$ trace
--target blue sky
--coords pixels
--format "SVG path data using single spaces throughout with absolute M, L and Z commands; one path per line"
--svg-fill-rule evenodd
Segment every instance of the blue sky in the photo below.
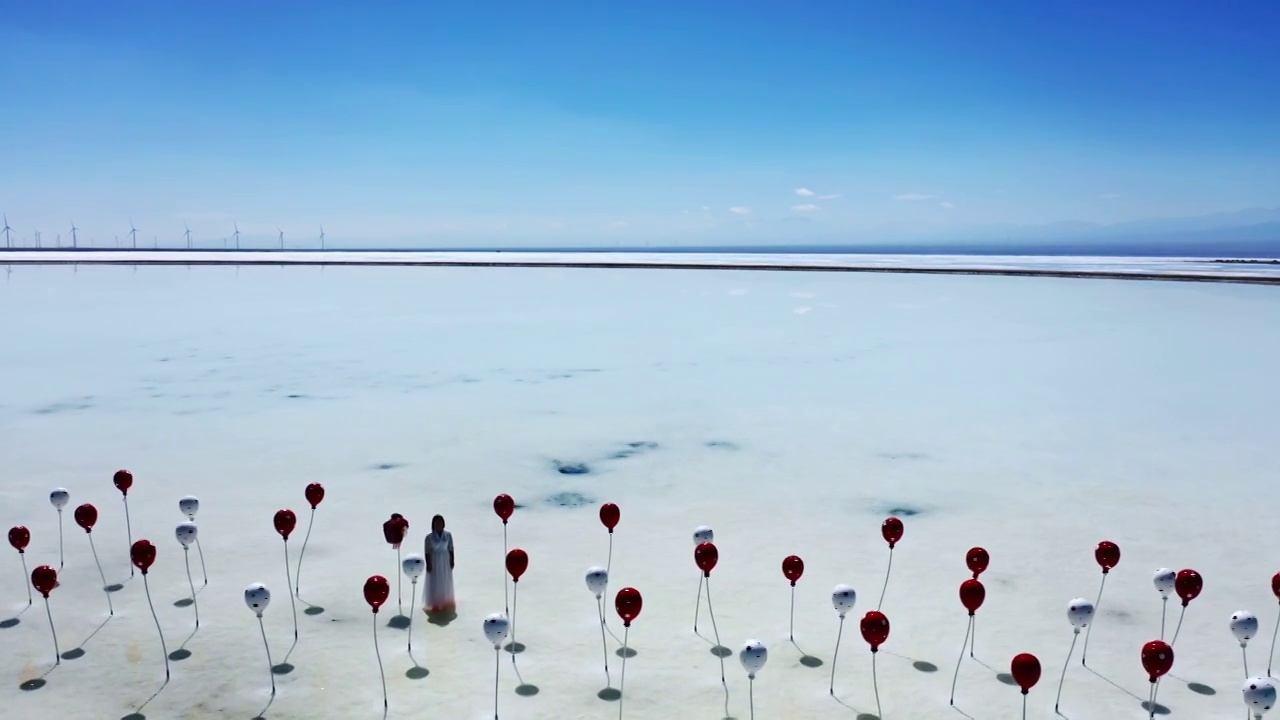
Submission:
M 1280 2 L 1237 2 L 818 1 L 767 2 L 486 2 L 439 0 L 418 3 L 228 2 L 32 3 L 1 0 L 0 205 L 20 236 L 39 228 L 47 242 L 74 222 L 101 245 L 136 222 L 144 238 L 176 243 L 186 222 L 204 243 L 228 235 L 234 219 L 245 233 L 302 242 L 324 228 L 335 243 L 417 242 L 422 244 L 700 242 L 753 238 L 877 240 L 909 231 L 941 235 L 971 226 L 1075 220 L 1110 222 L 1280 206 Z

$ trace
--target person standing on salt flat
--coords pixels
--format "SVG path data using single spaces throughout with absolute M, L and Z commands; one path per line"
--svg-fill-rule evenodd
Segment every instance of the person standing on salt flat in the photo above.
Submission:
M 435 515 L 431 522 L 432 531 L 426 536 L 424 551 L 427 575 L 423 611 L 429 615 L 452 615 L 456 608 L 453 579 L 453 572 L 455 560 L 453 539 L 451 533 L 445 530 L 445 519 L 440 515 Z

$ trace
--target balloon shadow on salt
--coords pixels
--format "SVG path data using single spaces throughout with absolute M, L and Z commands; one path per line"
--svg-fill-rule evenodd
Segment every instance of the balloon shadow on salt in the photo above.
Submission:
M 395 629 L 403 630 L 409 628 L 411 624 L 411 618 L 404 615 L 395 615 L 390 618 L 385 626 Z
M 12 617 L 0 622 L 0 629 L 8 629 L 17 626 L 20 622 L 20 618 L 32 605 L 28 605 Z
M 1167 715 L 1171 714 L 1171 709 L 1157 701 L 1154 708 L 1154 714 L 1159 715 Z M 1144 700 L 1140 703 L 1141 708 L 1148 713 L 1152 712 L 1151 706 L 1148 701 Z
M 621 697 L 621 691 L 616 688 L 608 687 L 601 690 L 597 693 L 597 697 L 602 700 L 609 701 L 618 701 Z
M 84 656 L 86 652 L 84 648 L 89 642 L 95 636 L 105 627 L 113 617 L 109 616 L 83 640 L 78 647 L 69 650 L 62 653 L 60 657 L 65 660 L 70 660 L 77 659 Z
M 538 686 L 525 682 L 518 666 L 516 659 L 513 654 L 512 661 L 513 669 L 519 683 L 515 689 L 515 693 L 521 696 L 528 697 L 536 695 L 541 691 Z
M 191 657 L 193 653 L 185 647 L 194 637 L 200 628 L 196 627 L 190 635 L 173 651 L 168 656 L 171 661 L 180 661 Z
M 297 599 L 305 605 L 304 614 L 310 616 L 314 616 L 322 614 L 325 612 L 325 608 L 317 605 L 311 604 L 299 597 Z
M 811 655 L 801 648 L 793 638 L 790 642 L 801 655 L 799 662 L 802 666 L 813 668 L 823 667 L 824 663 L 823 659 Z

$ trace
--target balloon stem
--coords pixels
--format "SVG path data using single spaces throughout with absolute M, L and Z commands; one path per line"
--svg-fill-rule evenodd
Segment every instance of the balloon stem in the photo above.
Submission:
M 127 499 L 127 495 L 122 496 L 126 518 L 127 540 L 130 551 L 133 543 L 132 539 L 131 524 L 128 504 Z M 134 566 L 130 562 L 130 575 L 131 579 L 135 575 Z
M 611 687 L 611 680 L 608 663 L 608 647 L 605 633 L 604 616 L 603 601 L 601 597 L 597 597 L 597 602 L 598 614 L 601 620 L 601 628 L 602 648 L 604 660 L 604 666 L 606 674 L 607 687 Z
M 1079 636 L 1079 631 L 1077 630 L 1073 633 L 1073 637 L 1067 658 L 1064 665 L 1060 678 L 1059 686 L 1055 700 L 1055 713 L 1058 712 L 1059 705 L 1065 679 L 1066 670 L 1070 663 L 1076 642 Z
M 24 583 L 26 585 L 28 596 L 28 608 L 33 604 L 33 597 L 31 591 L 31 586 L 29 578 L 29 574 L 27 570 L 27 566 L 25 562 L 25 553 L 19 552 L 23 569 Z
M 1181 610 L 1178 623 L 1175 629 L 1173 637 L 1169 643 L 1171 648 L 1175 644 L 1179 634 L 1181 626 L 1185 617 L 1186 605 L 1184 604 Z
M 1023 695 L 1022 720 L 1026 720 L 1027 699 L 1027 695 L 1025 692 Z
M 613 543 L 613 534 L 611 530 L 609 534 L 608 556 L 606 568 L 606 574 L 611 573 L 611 563 Z
M 876 607 L 877 611 L 881 608 L 886 593 L 892 567 L 893 553 L 894 548 L 891 546 L 889 549 L 889 558 L 884 582 L 882 588 L 882 592 L 878 603 Z
M 57 509 L 59 520 L 59 548 L 60 560 L 59 569 L 61 570 L 64 566 L 64 554 L 63 531 L 63 513 L 61 508 Z
M 970 622 L 971 626 L 971 630 L 969 642 L 969 653 L 971 658 L 975 658 L 976 632 L 976 615 L 971 615 Z
M 1168 599 L 1167 596 L 1162 596 L 1162 606 L 1161 629 L 1160 639 L 1163 640 L 1165 636 L 1167 609 L 1167 603 Z
M 498 710 L 499 694 L 500 660 L 499 649 L 496 645 L 495 648 L 495 683 L 494 698 L 495 720 L 498 720 L 499 716 Z
M 877 718 L 881 718 L 882 714 L 880 698 L 878 690 L 878 686 L 877 665 L 876 660 L 878 653 L 873 651 L 872 656 L 873 687 L 877 708 Z
M 47 615 L 55 648 L 55 665 L 59 665 L 61 658 L 60 649 L 58 645 L 56 630 L 53 623 L 48 597 L 44 597 Z
M 726 703 L 727 701 L 727 686 L 725 678 L 724 663 L 724 657 L 718 651 L 721 645 L 711 600 L 709 578 L 705 581 L 709 615 L 713 626 L 713 633 L 716 644 L 717 655 L 720 661 L 722 685 L 725 685 L 726 695 Z
M 401 558 L 401 549 L 398 544 L 396 548 L 397 556 L 396 569 L 398 605 L 398 611 L 400 616 L 404 616 L 403 607 L 402 587 Z
M 964 656 L 964 652 L 969 643 L 969 640 L 973 629 L 974 617 L 971 615 L 967 624 L 965 638 L 963 642 L 959 658 L 953 678 L 953 682 L 951 690 L 951 695 L 950 704 L 954 707 L 954 698 L 960 667 Z
M 1273 632 L 1273 637 L 1267 670 L 1267 676 L 1272 677 L 1271 672 L 1277 638 L 1280 633 L 1280 614 L 1278 614 L 1275 629 Z
M 841 643 L 844 620 L 844 614 L 840 616 L 838 633 L 832 660 L 832 669 L 829 689 L 829 693 L 834 697 L 834 680 L 836 669 L 839 648 Z
M 105 574 L 102 568 L 91 533 L 87 533 L 95 563 L 100 574 L 100 578 L 102 582 L 104 591 L 108 600 L 109 608 L 109 615 L 114 616 L 113 602 L 110 592 L 106 590 L 107 584 L 105 578 Z
M 791 587 L 790 610 L 789 638 L 794 644 L 794 619 L 795 597 L 795 586 L 793 583 Z
M 409 621 L 407 628 L 407 651 L 412 656 L 412 644 L 413 612 L 410 612 Z M 416 577 L 411 582 L 411 591 L 410 606 L 412 611 L 417 596 L 416 593 Z M 417 664 L 415 659 L 415 665 Z
M 700 606 L 703 584 L 705 577 L 701 572 L 699 575 L 699 583 L 697 596 L 697 600 L 695 606 L 695 618 L 693 628 L 694 632 L 697 633 L 697 624 L 700 612 Z
M 384 695 L 384 709 L 388 707 L 388 698 L 385 675 L 378 642 L 378 617 L 376 611 L 373 615 L 373 634 L 375 653 L 378 662 Z
M 198 629 L 200 625 L 199 617 L 198 602 L 191 574 L 189 558 L 189 549 L 184 545 L 184 559 L 186 572 L 188 579 L 191 592 L 191 597 L 195 615 L 195 627 Z
M 283 542 L 284 546 L 284 552 L 287 584 L 293 584 L 291 574 L 287 541 L 286 537 Z M 295 641 L 298 641 L 298 630 L 296 608 L 296 601 L 295 596 L 291 594 L 291 606 L 292 610 L 295 635 Z
M 1082 666 L 1086 666 L 1087 651 L 1092 628 L 1094 623 L 1091 621 L 1086 631 L 1086 636 L 1082 651 Z M 1104 572 L 1102 575 L 1102 579 L 1095 606 L 1095 614 L 1100 606 L 1100 603 L 1108 573 Z
M 509 646 L 511 653 L 513 665 L 515 662 L 515 658 L 517 646 L 516 636 L 515 632 L 516 628 L 515 617 L 518 601 L 518 582 L 513 580 L 511 614 L 510 620 L 511 636 L 511 641 Z
M 1158 679 L 1157 682 L 1153 684 L 1151 696 L 1150 708 L 1149 709 L 1150 713 L 1149 718 L 1154 718 L 1156 713 L 1156 700 L 1158 693 Z
M 503 555 L 504 565 L 503 569 L 504 585 L 504 608 L 509 616 L 510 611 L 509 598 L 508 575 L 505 569 L 505 559 L 508 552 L 508 528 L 507 523 L 504 519 L 503 528 L 504 546 Z M 496 698 L 495 700 L 495 718 L 496 716 Z
M 1249 676 L 1248 666 L 1247 651 L 1247 646 L 1242 644 L 1241 648 L 1242 650 L 1242 657 L 1244 669 L 1245 676 L 1246 680 Z
M 196 545 L 201 565 L 203 580 L 203 586 L 208 586 L 207 569 L 198 535 L 195 540 L 195 545 Z
M 754 720 L 754 677 L 749 677 L 749 714 L 750 720 Z
M 628 654 L 627 651 L 629 635 L 629 623 L 624 623 L 624 630 L 622 664 L 620 675 L 619 698 L 619 720 L 622 718 L 624 696 L 626 659 Z
M 276 689 L 274 678 L 274 664 L 272 660 L 269 646 L 263 622 L 262 615 L 258 614 L 260 629 L 266 652 L 268 661 L 269 676 L 271 681 L 272 696 L 274 696 Z
M 294 579 L 295 587 L 295 595 L 300 596 L 300 576 L 302 564 L 314 521 L 316 508 L 312 507 L 307 530 L 304 539 L 300 552 Z
M 170 678 L 169 659 L 161 625 L 160 625 L 149 590 L 149 585 L 146 573 L 143 573 L 144 587 L 148 601 L 149 606 L 155 623 L 160 640 L 164 657 L 166 674 L 166 683 Z

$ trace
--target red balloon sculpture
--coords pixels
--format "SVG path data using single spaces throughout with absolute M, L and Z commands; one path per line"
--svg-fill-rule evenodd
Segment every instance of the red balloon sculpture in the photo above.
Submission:
M 127 498 L 128 492 L 133 485 L 134 479 L 132 473 L 127 470 L 122 469 L 116 471 L 113 476 L 113 484 L 121 493 L 124 506 L 126 521 L 127 539 L 131 548 L 133 544 L 129 508 Z M 130 571 L 131 578 L 134 575 L 133 568 L 131 564 Z
M 890 576 L 893 558 L 893 552 L 898 542 L 902 539 L 904 532 L 904 524 L 899 518 L 890 516 L 882 524 L 881 530 L 882 536 L 889 546 L 889 557 L 881 595 L 876 607 L 878 609 L 882 606 Z
M 385 677 L 385 673 L 378 643 L 378 629 L 377 614 L 381 606 L 388 600 L 390 589 L 387 579 L 379 574 L 368 577 L 363 587 L 363 594 L 366 601 L 371 607 L 374 619 L 373 629 L 375 652 L 379 667 L 384 694 L 384 711 L 389 707 Z
M 990 557 L 988 553 L 983 547 L 972 547 L 966 555 L 966 565 L 973 574 L 973 578 L 976 579 L 989 567 Z
M 169 658 L 161 626 L 159 622 L 149 590 L 148 572 L 156 559 L 156 548 L 149 540 L 141 539 L 131 544 L 130 555 L 132 563 L 142 574 L 147 599 L 160 640 L 165 662 L 166 683 L 170 678 Z
M 620 519 L 620 509 L 615 503 L 609 502 L 602 505 L 599 511 L 599 516 L 602 523 L 608 530 L 612 534 Z
M 623 691 L 625 687 L 625 672 L 630 624 L 639 616 L 643 604 L 642 597 L 639 591 L 632 587 L 624 587 L 615 595 L 615 610 L 624 623 L 624 634 L 622 652 L 622 665 L 619 690 L 619 716 L 622 716 Z
M 401 513 L 392 513 L 390 517 L 383 525 L 384 539 L 395 549 L 397 554 L 396 565 L 398 612 L 400 616 L 404 615 L 402 594 L 401 545 L 406 537 L 410 522 Z
M 1268 677 L 1273 677 L 1271 671 L 1277 637 L 1280 636 L 1280 615 L 1278 615 L 1275 630 L 1273 630 L 1273 638 L 1269 660 L 1267 674 Z M 1278 572 L 1271 578 L 1271 587 L 1273 594 L 1280 602 L 1280 572 Z
M 976 613 L 985 601 L 985 588 L 976 576 L 980 571 L 975 570 L 975 577 L 963 581 L 959 588 L 960 601 L 969 614 L 965 638 L 953 679 L 950 704 L 954 706 L 954 698 L 956 685 L 965 650 L 968 646 L 970 657 L 974 657 L 973 648 L 973 639 L 975 635 Z M 969 553 L 970 559 L 975 555 L 974 551 L 982 548 L 976 548 Z M 974 564 L 970 562 L 970 569 L 974 569 Z M 986 551 L 981 551 L 984 558 Z M 985 570 L 985 562 L 981 565 Z
M 1023 720 L 1026 718 L 1027 695 L 1032 687 L 1036 685 L 1041 675 L 1041 666 L 1037 657 L 1029 653 L 1020 653 L 1011 660 L 1010 672 L 1016 684 L 1021 688 L 1021 692 L 1024 697 L 1023 704 Z
M 296 527 L 297 519 L 295 513 L 289 509 L 280 509 L 273 515 L 273 525 L 278 534 L 283 538 L 284 554 L 287 584 L 290 585 L 294 584 L 291 575 L 291 571 L 287 541 Z M 297 623 L 296 604 L 296 592 L 291 597 L 291 606 L 295 635 L 295 644 L 299 636 Z
M 31 538 L 29 529 L 24 526 L 14 526 L 8 532 L 8 540 L 10 544 L 19 554 L 23 569 L 24 582 L 28 574 L 25 559 L 25 550 L 28 546 Z M 33 601 L 29 585 L 28 588 L 28 606 L 33 605 Z
M 300 552 L 294 579 L 295 591 L 294 595 L 300 599 L 300 572 L 314 521 L 316 510 L 325 497 L 325 490 L 322 484 L 314 481 L 306 486 L 304 492 L 305 499 L 309 503 L 311 510 L 308 526 Z
M 1095 612 L 1100 608 L 1100 604 L 1107 577 L 1110 570 L 1117 566 L 1121 557 L 1121 551 L 1117 544 L 1107 539 L 1099 543 L 1094 553 L 1095 560 L 1101 569 L 1102 575 L 1099 592 L 1095 605 Z M 1087 651 L 1092 629 L 1094 623 L 1090 622 L 1088 626 L 1082 652 L 1082 666 L 1087 666 Z
M 878 688 L 878 677 L 876 667 L 876 659 L 879 647 L 887 641 L 890 631 L 890 624 L 888 618 L 881 611 L 873 610 L 865 614 L 860 623 L 860 630 L 863 638 L 869 644 L 872 654 L 873 687 L 877 705 L 877 717 L 882 717 Z
M 49 565 L 41 565 L 31 572 L 31 584 L 43 597 L 45 601 L 47 614 L 55 648 L 55 666 L 60 664 L 61 656 L 56 634 L 49 606 L 49 595 L 58 586 L 57 571 Z
M 96 524 L 99 514 L 95 506 L 89 503 L 85 503 L 76 508 L 73 515 L 75 521 L 87 534 L 95 562 L 99 571 L 104 591 L 108 600 L 109 610 L 109 616 L 114 616 L 113 602 L 110 591 L 106 590 L 107 584 L 92 535 L 92 531 Z
M 1182 601 L 1182 608 L 1176 629 L 1170 645 L 1176 644 L 1182 623 L 1185 616 L 1186 609 L 1192 600 L 1199 596 L 1203 588 L 1203 579 L 1197 571 L 1190 569 L 1183 569 L 1178 572 L 1175 578 L 1175 591 Z
M 803 574 L 804 570 L 804 562 L 799 556 L 791 555 L 782 560 L 782 571 L 786 579 L 790 582 L 791 590 L 790 619 L 789 639 L 794 643 L 794 620 L 795 592 L 796 584 Z
M 1141 649 L 1141 662 L 1148 675 L 1151 686 L 1149 695 L 1148 708 L 1150 712 L 1149 718 L 1154 718 L 1156 713 L 1156 700 L 1159 679 L 1171 670 L 1174 660 L 1174 655 L 1172 646 L 1160 640 L 1156 640 L 1146 643 Z
M 512 579 L 513 589 L 511 600 L 510 631 L 511 640 L 509 646 L 512 653 L 512 659 L 514 664 L 516 652 L 523 647 L 516 642 L 515 630 L 516 626 L 515 617 L 518 604 L 518 581 L 528 568 L 529 558 L 526 552 L 520 548 L 514 548 L 507 553 L 505 560 L 505 566 Z
M 508 525 L 515 509 L 515 502 L 509 494 L 498 494 L 493 501 L 494 511 L 503 522 L 503 536 L 504 542 L 503 551 L 504 559 L 508 551 Z M 509 588 L 506 575 L 504 572 L 504 612 L 509 616 L 510 612 L 509 595 Z

